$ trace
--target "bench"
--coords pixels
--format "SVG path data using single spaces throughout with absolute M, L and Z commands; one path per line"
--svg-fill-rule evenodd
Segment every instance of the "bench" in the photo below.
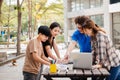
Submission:
M 6 60 L 7 58 L 7 53 L 5 52 L 0 52 L 0 62 Z

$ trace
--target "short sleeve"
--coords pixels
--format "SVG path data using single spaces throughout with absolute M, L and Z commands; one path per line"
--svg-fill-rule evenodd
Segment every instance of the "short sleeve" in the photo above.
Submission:
M 46 46 L 50 46 L 50 42 L 47 40 L 46 42 L 42 42 L 44 53 L 47 58 L 48 56 L 47 52 L 45 48 Z
M 33 40 L 32 39 L 29 43 L 29 49 L 30 53 L 31 53 L 39 51 L 36 49 L 38 49 L 36 45 L 36 42 Z
M 77 31 L 75 31 L 72 36 L 72 38 L 71 36 L 72 40 L 77 42 L 78 38 L 77 35 Z
M 42 42 L 43 46 L 51 45 L 49 44 L 51 43 L 47 40 L 46 42 Z

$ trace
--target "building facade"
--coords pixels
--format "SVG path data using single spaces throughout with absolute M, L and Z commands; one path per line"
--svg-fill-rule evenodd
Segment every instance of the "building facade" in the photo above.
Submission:
M 74 23 L 74 19 L 76 16 L 85 15 L 89 16 L 93 21 L 94 19 L 94 22 L 106 30 L 107 33 L 113 41 L 113 45 L 114 44 L 116 48 L 120 49 L 120 0 L 64 0 L 64 29 L 65 41 L 68 42 L 71 40 L 71 36 L 74 31 L 76 28 L 75 24 Z

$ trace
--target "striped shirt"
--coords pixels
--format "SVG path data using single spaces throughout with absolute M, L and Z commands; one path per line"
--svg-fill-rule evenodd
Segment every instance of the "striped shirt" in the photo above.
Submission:
M 95 40 L 91 41 L 92 46 L 93 58 L 93 59 L 97 59 L 95 60 L 97 61 L 93 60 L 93 63 L 97 63 L 96 62 L 108 68 L 109 69 L 111 67 L 115 67 L 119 65 L 120 65 L 120 60 L 119 56 L 120 52 L 119 53 L 117 52 L 116 51 L 114 47 L 113 46 L 112 42 L 107 35 L 101 32 L 98 32 L 96 35 L 96 42 Z

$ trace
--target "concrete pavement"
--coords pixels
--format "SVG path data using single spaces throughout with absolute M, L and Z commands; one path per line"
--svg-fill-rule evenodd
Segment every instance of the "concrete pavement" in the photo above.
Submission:
M 12 66 L 12 63 L 11 62 L 2 66 L 0 66 L 0 80 L 23 80 L 22 71 L 23 64 L 24 60 L 24 57 L 23 57 L 17 60 L 17 66 Z
M 6 64 L 2 66 L 0 66 L 0 80 L 23 80 L 22 69 L 24 62 L 24 58 L 26 57 L 23 57 L 17 60 L 17 66 L 12 66 L 12 64 L 10 63 Z M 61 78 L 63 79 L 58 78 L 54 78 L 54 80 L 71 80 L 68 78 Z M 42 77 L 42 79 L 40 80 L 47 80 Z
M 17 60 L 17 66 L 12 66 L 12 63 L 10 62 L 1 66 L 0 67 L 0 80 L 23 80 L 22 69 L 24 62 L 24 58 L 26 57 L 22 57 L 18 59 Z M 65 45 L 63 44 L 59 44 L 58 47 L 62 58 L 64 56 L 65 50 L 66 52 Z M 71 80 L 67 78 L 61 79 L 57 78 L 59 79 L 53 79 L 56 80 Z M 42 78 L 42 80 L 46 80 L 44 79 Z M 54 51 L 53 52 L 55 55 Z
M 24 58 L 26 57 L 22 57 L 18 59 L 17 60 L 17 66 L 12 66 L 12 63 L 11 62 L 3 65 L 1 66 L 0 67 L 0 80 L 23 80 L 22 69 L 24 62 Z M 62 59 L 66 51 L 66 47 L 65 49 L 66 46 L 63 44 L 59 44 L 58 46 L 60 53 Z M 69 78 L 65 78 L 59 79 L 61 78 L 56 78 L 53 80 L 71 80 Z M 77 49 L 72 50 L 75 51 L 79 49 Z M 43 77 L 42 80 L 45 80 Z M 53 52 L 55 55 L 54 51 Z M 87 79 L 90 80 L 92 79 Z

